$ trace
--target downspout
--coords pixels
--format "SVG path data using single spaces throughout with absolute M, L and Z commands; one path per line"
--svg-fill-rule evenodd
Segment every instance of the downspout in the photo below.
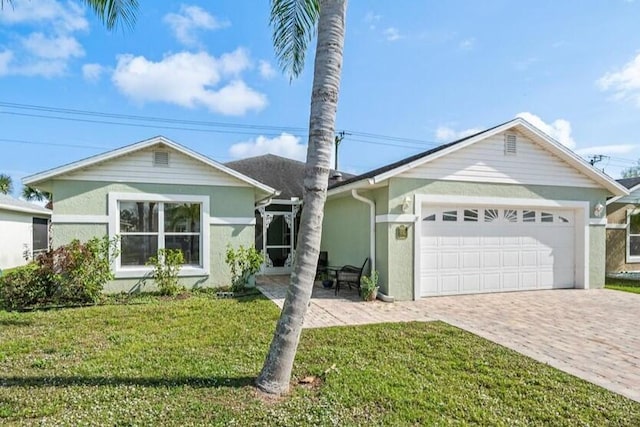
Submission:
M 376 211 L 375 206 L 375 202 L 358 194 L 357 189 L 352 189 L 351 192 L 353 198 L 369 205 L 370 215 L 370 253 L 371 271 L 376 270 L 376 230 L 375 213 Z M 378 298 L 385 302 L 394 302 L 394 297 L 382 294 L 381 292 L 378 292 Z

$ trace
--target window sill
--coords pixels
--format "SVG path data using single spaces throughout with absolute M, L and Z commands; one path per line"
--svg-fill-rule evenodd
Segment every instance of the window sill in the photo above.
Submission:
M 135 279 L 151 278 L 153 270 L 152 268 L 146 268 L 142 267 L 138 268 L 135 267 L 131 268 L 121 268 L 115 271 L 115 279 L 137 278 Z M 200 267 L 187 266 L 180 269 L 178 277 L 190 277 L 209 276 L 209 271 Z

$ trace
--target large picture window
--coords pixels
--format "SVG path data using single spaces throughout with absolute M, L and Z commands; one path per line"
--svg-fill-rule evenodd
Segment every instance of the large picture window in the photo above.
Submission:
M 120 254 L 116 262 L 116 277 L 140 277 L 152 269 L 147 264 L 150 258 L 156 256 L 161 248 L 176 249 L 182 252 L 184 259 L 184 265 L 180 273 L 184 275 L 195 274 L 208 274 L 208 197 L 179 195 L 173 196 L 116 193 L 110 195 L 110 216 L 118 216 L 111 219 L 112 234 L 120 236 Z
M 629 213 L 627 219 L 627 262 L 640 262 L 640 210 L 635 210 L 630 212 Z

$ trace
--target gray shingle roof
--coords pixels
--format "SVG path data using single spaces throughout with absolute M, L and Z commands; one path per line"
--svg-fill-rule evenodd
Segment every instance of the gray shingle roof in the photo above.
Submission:
M 640 184 L 640 177 L 634 177 L 632 178 L 626 178 L 617 180 L 618 184 L 619 183 L 628 189 L 630 189 L 634 187 L 639 184 Z
M 33 213 L 37 213 L 45 215 L 51 215 L 51 210 L 45 208 L 29 202 L 23 201 L 4 194 L 0 194 L 0 209 L 22 212 Z
M 304 189 L 303 183 L 304 175 L 305 163 L 295 160 L 271 154 L 267 154 L 261 156 L 253 157 L 225 163 L 226 166 L 280 191 L 279 199 L 289 199 L 293 197 L 303 198 Z M 342 172 L 343 179 L 350 179 L 353 175 Z M 336 171 L 332 170 L 330 176 Z

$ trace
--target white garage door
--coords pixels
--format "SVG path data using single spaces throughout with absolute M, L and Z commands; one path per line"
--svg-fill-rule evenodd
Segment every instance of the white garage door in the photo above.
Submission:
M 575 220 L 573 210 L 532 209 L 491 207 L 444 207 L 434 208 L 426 204 L 422 211 L 422 229 L 420 241 L 420 270 L 421 296 L 426 296 L 559 288 L 573 288 L 575 281 Z

